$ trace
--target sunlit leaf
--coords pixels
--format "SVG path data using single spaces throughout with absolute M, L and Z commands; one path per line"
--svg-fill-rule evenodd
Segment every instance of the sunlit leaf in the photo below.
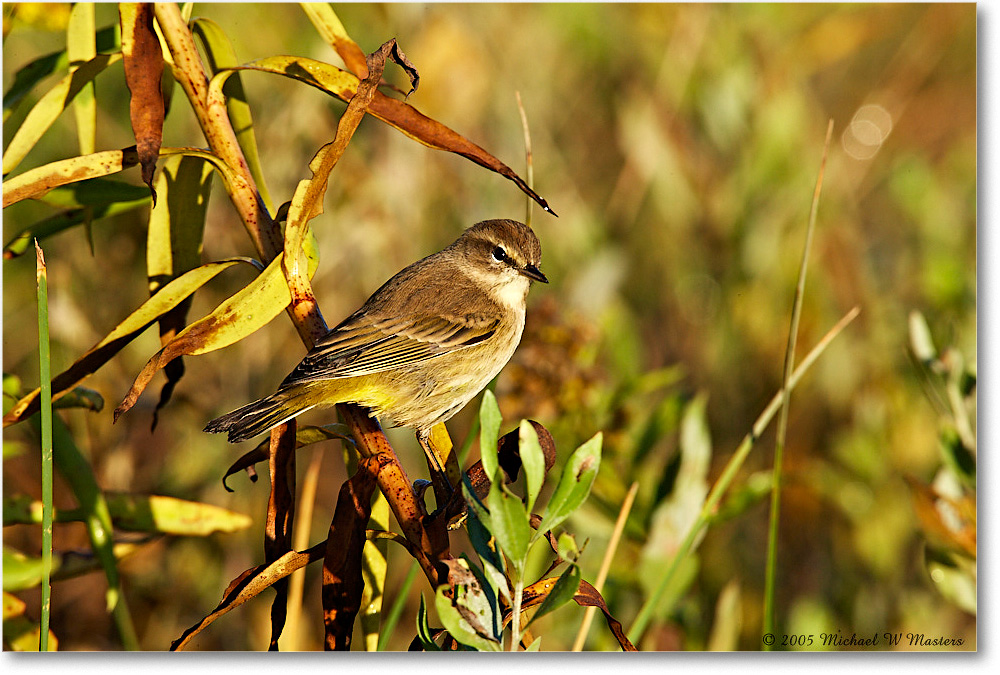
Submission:
M 457 597 L 454 602 L 444 594 L 450 588 L 445 585 L 438 587 L 435 594 L 435 606 L 440 620 L 449 634 L 462 644 L 480 651 L 500 651 L 501 646 L 499 641 L 486 635 L 486 628 L 480 625 L 478 631 L 469 621 L 471 611 L 467 610 L 465 615 L 456 607 L 456 603 L 465 607 L 469 601 L 467 596 L 471 594 L 475 595 L 475 591 L 469 591 L 470 585 L 457 585 L 452 587 Z
M 545 474 L 545 458 L 540 445 L 537 433 L 529 421 L 522 420 L 519 430 L 519 444 L 520 456 L 525 474 L 527 497 L 527 512 L 531 512 L 541 489 Z
M 362 49 L 350 38 L 330 4 L 325 2 L 300 3 L 303 10 L 320 34 L 336 51 L 350 71 L 360 78 L 367 77 L 367 67 L 365 55 Z
M 132 387 L 115 412 L 115 419 L 132 407 L 151 380 L 154 374 L 175 358 L 182 356 L 204 354 L 230 345 L 253 333 L 281 313 L 291 300 L 281 265 L 283 256 L 279 254 L 252 282 L 224 301 L 209 314 L 201 319 L 190 324 L 150 359 L 137 377 Z M 151 301 L 161 295 L 162 291 L 152 297 Z
M 503 487 L 499 481 L 495 481 L 492 485 L 487 501 L 491 516 L 492 531 L 500 548 L 521 574 L 531 537 L 531 531 L 528 515 L 522 502 Z
M 138 156 L 134 147 L 121 150 L 104 151 L 54 162 L 32 169 L 3 181 L 3 208 L 25 199 L 38 197 L 59 186 L 116 173 L 138 164 Z
M 552 211 L 548 204 L 509 167 L 484 149 L 448 127 L 424 115 L 408 104 L 376 92 L 368 110 L 369 113 L 396 128 L 411 138 L 429 147 L 457 154 L 509 179 L 547 211 Z M 290 56 L 265 57 L 238 68 L 242 70 L 257 70 L 285 76 L 307 83 L 345 101 L 350 101 L 356 93 L 359 81 L 357 77 L 332 65 L 304 57 Z
M 67 30 L 67 53 L 70 63 L 70 73 L 77 69 L 75 63 L 88 61 L 96 56 L 95 13 L 93 3 L 75 3 L 71 9 Z M 80 154 L 92 154 L 95 150 L 97 108 L 93 82 L 89 82 L 83 86 L 73 103 Z
M 542 521 L 535 535 L 536 538 L 553 529 L 564 521 L 586 500 L 600 467 L 601 451 L 603 436 L 600 432 L 578 448 L 572 454 L 546 507 Z
M 266 208 L 273 213 L 274 205 L 267 187 L 260 160 L 251 111 L 243 87 L 239 74 L 235 74 L 225 82 L 222 92 L 226 98 L 226 104 L 230 120 L 252 176 Z M 218 24 L 208 18 L 198 18 L 193 21 L 191 27 L 193 34 L 200 37 L 205 48 L 207 60 L 212 73 L 239 65 L 235 52 L 228 37 Z
M 491 390 L 485 389 L 480 406 L 480 450 L 482 466 L 487 478 L 492 482 L 496 481 L 498 464 L 497 445 L 501 420 L 501 414 L 495 396 Z
M 65 77 L 43 96 L 39 100 L 28 114 L 7 146 L 3 155 L 3 172 L 5 176 L 15 169 L 85 85 L 91 81 L 108 66 L 122 58 L 120 54 L 101 54 L 85 63 L 81 64 L 75 71 Z M 4 189 L 5 197 L 4 206 L 7 206 L 7 187 L 5 183 Z
M 70 61 L 66 50 L 55 52 L 38 58 L 19 69 L 14 75 L 14 81 L 3 97 L 3 117 L 4 123 L 19 103 L 40 81 L 57 72 L 67 69 Z M 96 48 L 98 52 L 120 51 L 120 45 L 117 40 L 118 33 L 115 26 L 108 26 L 97 31 L 95 36 Z

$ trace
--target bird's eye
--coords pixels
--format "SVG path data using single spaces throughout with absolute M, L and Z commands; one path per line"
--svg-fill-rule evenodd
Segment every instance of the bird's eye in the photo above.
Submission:
M 502 246 L 496 246 L 492 252 L 492 256 L 496 261 L 501 262 L 506 261 L 508 256 L 506 252 Z

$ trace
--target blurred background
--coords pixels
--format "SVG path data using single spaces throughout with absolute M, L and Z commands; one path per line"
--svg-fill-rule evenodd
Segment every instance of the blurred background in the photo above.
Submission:
M 367 53 L 392 36 L 420 71 L 421 84 L 408 103 L 473 140 L 525 176 L 524 139 L 515 95 L 519 91 L 530 127 L 535 188 L 560 216 L 531 212 L 550 284 L 533 288 L 522 346 L 495 384 L 507 431 L 528 416 L 549 427 L 563 456 L 600 429 L 605 433 L 604 461 L 591 500 L 566 529 L 589 541 L 581 562 L 585 578 L 593 581 L 625 493 L 634 480 L 640 489 L 604 592 L 612 612 L 628 628 L 701 503 L 684 498 L 709 486 L 780 385 L 795 284 L 828 121 L 834 124 L 809 268 L 799 339 L 799 359 L 854 305 L 862 314 L 828 349 L 791 398 L 779 549 L 777 609 L 781 633 L 916 633 L 964 640 L 961 650 L 976 650 L 975 577 L 972 601 L 934 575 L 928 529 L 914 498 L 915 486 L 947 485 L 949 409 L 935 378 L 910 351 L 909 315 L 920 311 L 938 349 L 976 373 L 977 78 L 975 4 L 639 5 L 335 4 L 346 30 Z M 160 381 L 114 426 L 111 413 L 160 342 L 149 330 L 84 384 L 104 395 L 104 411 L 63 413 L 104 489 L 166 494 L 223 506 L 254 516 L 254 527 L 237 534 L 156 540 L 122 562 L 126 593 L 143 649 L 160 650 L 215 607 L 230 579 L 259 562 L 268 485 L 234 475 L 227 493 L 219 478 L 242 451 L 200 431 L 209 419 L 272 391 L 305 351 L 290 323 L 281 315 L 260 332 L 223 351 L 186 359 L 187 373 L 151 434 L 150 423 Z M 395 271 L 451 242 L 464 228 L 489 217 L 525 219 L 525 199 L 512 183 L 459 157 L 427 149 L 368 116 L 331 178 L 323 215 L 311 222 L 322 251 L 314 288 L 328 324 L 338 323 Z M 742 499 L 712 525 L 641 645 L 642 649 L 759 649 L 773 427 L 757 442 L 732 491 Z M 146 210 L 95 221 L 91 248 L 81 227 L 47 239 L 54 369 L 66 368 L 147 298 L 145 259 Z M 278 203 L 289 199 L 316 149 L 332 139 L 344 104 L 300 83 L 259 73 L 243 75 L 269 190 Z M 340 64 L 296 4 L 196 5 L 193 14 L 212 18 L 227 32 L 241 61 L 288 53 Z M 105 603 L 100 572 L 55 585 L 53 629 L 65 650 L 120 649 Z M 37 387 L 33 256 L 3 262 L 3 370 Z M 23 6 L 10 16 L 4 5 L 3 90 L 25 63 L 64 46 L 67 5 Z M 268 642 L 269 593 L 219 620 L 194 642 L 195 650 L 262 649 Z M 132 145 L 127 92 L 119 62 L 98 77 L 98 151 Z M 253 253 L 237 215 L 216 181 L 205 230 L 204 261 Z M 325 535 L 344 473 L 339 447 L 331 442 L 323 464 L 311 543 Z M 303 617 L 289 638 L 297 649 L 321 649 L 320 569 L 307 569 Z M 65 113 L 23 163 L 26 168 L 77 154 L 73 116 Z M 583 614 L 573 604 L 538 622 L 543 650 L 569 649 Z M 704 422 L 710 449 L 694 479 L 683 470 L 679 427 L 687 415 Z M 165 125 L 163 146 L 205 145 L 185 98 L 176 95 Z M 37 494 L 38 459 L 30 451 L 4 460 L 3 494 Z M 249 271 L 234 270 L 197 293 L 190 318 L 201 317 L 251 278 Z M 53 208 L 28 201 L 4 210 L 4 243 Z M 411 478 L 425 473 L 412 433 L 389 432 Z M 390 649 L 406 649 L 424 579 L 413 589 Z M 4 530 L 4 545 L 37 553 L 37 527 Z M 83 526 L 65 525 L 56 529 L 56 548 L 87 548 Z M 409 568 L 408 557 L 390 547 L 389 602 Z M 615 642 L 598 617 L 586 648 L 615 649 Z M 453 439 L 466 438 L 477 404 L 448 423 Z M 35 447 L 30 433 L 18 426 L 4 431 L 4 443 Z M 30 100 L 4 122 L 5 145 L 30 107 Z M 114 5 L 97 7 L 97 28 L 117 22 Z M 404 74 L 389 65 L 385 79 L 402 87 Z M 140 185 L 135 168 L 120 177 Z

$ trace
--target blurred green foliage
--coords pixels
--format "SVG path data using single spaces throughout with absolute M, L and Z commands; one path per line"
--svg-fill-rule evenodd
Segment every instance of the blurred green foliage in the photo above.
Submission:
M 533 215 L 551 284 L 533 292 L 523 344 L 496 386 L 504 420 L 531 417 L 547 425 L 563 453 L 603 429 L 605 456 L 591 498 L 566 526 L 585 545 L 579 561 L 585 579 L 593 580 L 625 491 L 637 480 L 640 491 L 604 591 L 612 612 L 628 627 L 660 562 L 678 541 L 665 514 L 682 502 L 683 420 L 702 404 L 710 453 L 702 478 L 710 483 L 780 383 L 794 283 L 828 118 L 836 123 L 810 265 L 799 344 L 803 354 L 852 306 L 861 305 L 862 316 L 836 341 L 792 396 L 779 554 L 778 621 L 783 633 L 911 631 L 964 640 L 962 649 L 976 649 L 975 611 L 936 589 L 942 555 L 930 555 L 913 485 L 941 487 L 941 471 L 955 461 L 943 429 L 949 424 L 909 351 L 908 315 L 919 309 L 937 345 L 950 345 L 976 373 L 976 5 L 498 5 L 350 4 L 335 7 L 348 32 L 368 52 L 393 35 L 422 75 L 410 103 L 488 149 L 522 174 L 523 138 L 514 93 L 521 93 L 532 133 L 535 188 L 561 216 Z M 154 434 L 149 429 L 155 397 L 149 393 L 113 427 L 111 409 L 63 413 L 103 489 L 171 495 L 255 515 L 250 530 L 200 539 L 162 539 L 120 563 L 142 647 L 160 650 L 214 606 L 228 580 L 259 561 L 267 487 L 235 477 L 227 494 L 218 480 L 239 451 L 199 431 L 211 417 L 271 390 L 303 355 L 291 323 L 280 319 L 225 351 L 192 358 Z M 322 260 L 313 284 L 327 321 L 336 323 L 398 269 L 451 241 L 460 230 L 486 217 L 523 217 L 524 198 L 510 183 L 457 157 L 428 150 L 368 118 L 332 176 L 323 215 L 313 222 Z M 760 472 L 770 466 L 772 434 L 766 434 L 748 460 L 728 502 L 682 574 L 674 599 L 640 645 L 643 649 L 759 648 L 767 514 Z M 145 207 L 95 220 L 91 235 L 77 227 L 47 238 L 54 370 L 68 366 L 145 299 Z M 332 138 L 344 105 L 295 82 L 249 72 L 243 78 L 269 189 L 277 203 L 288 199 L 316 149 Z M 241 62 L 285 52 L 338 62 L 297 5 L 198 5 L 193 15 L 210 17 L 227 32 Z M 27 256 L 3 261 L 3 367 L 33 388 L 38 375 L 34 321 L 34 261 Z M 52 627 L 63 650 L 118 648 L 99 577 L 92 575 L 56 584 Z M 63 9 L 9 13 L 4 5 L 4 91 L 20 67 L 65 45 Z M 96 79 L 98 151 L 133 144 L 120 62 Z M 268 641 L 268 603 L 257 601 L 221 620 L 195 642 L 199 649 L 258 649 Z M 217 186 L 208 208 L 204 261 L 252 252 L 233 209 Z M 159 341 L 151 330 L 85 383 L 111 403 L 119 401 Z M 4 495 L 36 485 L 36 454 L 6 451 L 36 442 L 17 427 L 4 433 Z M 22 163 L 27 168 L 78 154 L 74 121 L 65 114 Z M 325 533 L 343 474 L 337 451 L 325 459 L 313 535 Z M 581 616 L 566 607 L 533 625 L 552 650 L 571 645 Z M 178 96 L 164 126 L 164 146 L 202 143 L 193 115 Z M 308 570 L 300 646 L 322 645 L 316 565 Z M 4 244 L 26 226 L 54 214 L 52 205 L 28 201 L 4 210 Z M 196 295 L 190 317 L 202 316 L 247 280 L 222 278 Z M 406 648 L 425 582 L 419 582 L 389 648 Z M 410 433 L 389 432 L 410 475 L 420 475 L 419 455 Z M 5 146 L 31 104 L 59 78 L 53 74 L 4 120 Z M 56 528 L 56 549 L 87 547 L 82 525 Z M 389 598 L 407 572 L 406 556 L 390 548 Z M 8 528 L 4 544 L 37 551 L 35 530 Z M 474 405 L 449 425 L 459 441 L 473 427 Z M 615 649 L 612 636 L 593 627 L 587 649 Z M 97 28 L 117 22 L 114 6 L 97 7 Z M 121 178 L 140 185 L 137 169 Z

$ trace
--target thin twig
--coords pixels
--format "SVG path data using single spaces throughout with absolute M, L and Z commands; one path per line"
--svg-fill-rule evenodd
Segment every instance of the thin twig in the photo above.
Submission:
M 527 117 L 519 91 L 515 93 L 524 136 L 526 171 L 525 179 L 527 184 L 533 191 L 533 159 L 531 137 Z M 526 199 L 526 210 L 525 223 L 530 227 L 532 219 L 532 214 L 533 200 L 529 195 Z
M 777 542 L 780 514 L 781 477 L 790 399 L 789 379 L 793 370 L 798 329 L 804 295 L 809 253 L 815 226 L 830 140 L 832 136 L 833 120 L 829 119 L 820 168 L 814 191 L 793 305 L 791 322 L 789 330 L 783 374 L 782 402 L 777 429 L 774 459 L 772 487 L 764 600 L 764 633 L 773 633 L 775 628 L 774 608 L 777 559 Z M 763 650 L 770 651 L 773 645 L 765 641 Z
M 638 482 L 633 482 L 623 502 L 604 556 L 598 575 L 595 581 L 594 586 L 598 593 L 602 591 L 614 556 L 634 501 L 639 486 Z M 582 650 L 591 624 L 597 610 L 597 606 L 590 606 L 585 610 L 584 618 L 571 651 L 577 652 Z

